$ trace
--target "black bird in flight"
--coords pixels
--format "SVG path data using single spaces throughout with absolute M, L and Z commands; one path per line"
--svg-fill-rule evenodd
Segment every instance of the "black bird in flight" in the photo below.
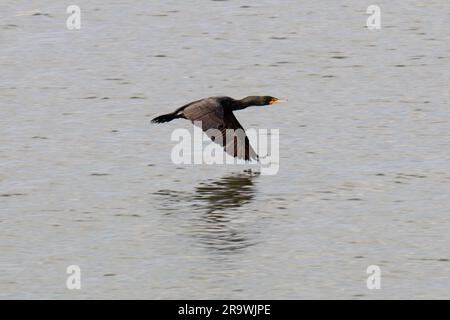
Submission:
M 180 118 L 187 119 L 196 124 L 201 121 L 201 129 L 215 142 L 221 145 L 228 154 L 239 159 L 252 160 L 259 160 L 258 156 L 251 146 L 243 128 L 234 115 L 233 111 L 245 109 L 250 106 L 263 106 L 283 102 L 283 100 L 269 96 L 249 96 L 243 99 L 239 100 L 224 96 L 211 97 L 195 101 L 187 104 L 177 109 L 171 113 L 159 116 L 153 119 L 151 123 L 162 123 L 171 121 Z M 216 132 L 220 132 L 222 136 L 218 137 Z

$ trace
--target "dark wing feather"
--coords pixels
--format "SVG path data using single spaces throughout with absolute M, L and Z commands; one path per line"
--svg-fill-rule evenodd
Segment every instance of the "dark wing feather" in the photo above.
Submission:
M 188 119 L 194 123 L 197 121 L 202 121 L 202 130 L 205 131 L 209 129 L 220 129 L 221 126 L 223 126 L 224 111 L 222 106 L 218 100 L 209 98 L 208 99 L 204 99 L 194 103 L 190 104 L 182 110 L 182 114 Z
M 247 160 L 258 159 L 258 156 L 251 146 L 248 138 L 245 133 L 245 130 L 235 117 L 231 110 L 225 110 L 219 100 L 215 98 L 208 98 L 189 105 L 181 111 L 183 115 L 194 123 L 200 121 L 202 130 L 215 142 L 224 147 L 225 152 L 234 157 Z M 217 139 L 217 135 L 212 133 L 210 129 L 220 130 L 223 139 Z M 234 132 L 227 131 L 226 129 L 232 129 Z
M 225 151 L 229 154 L 240 159 L 251 160 L 256 160 L 260 159 L 250 144 L 249 140 L 242 125 L 238 121 L 231 110 L 230 112 L 225 112 L 225 124 L 226 128 L 232 129 L 235 131 L 234 135 L 226 134 L 226 142 Z

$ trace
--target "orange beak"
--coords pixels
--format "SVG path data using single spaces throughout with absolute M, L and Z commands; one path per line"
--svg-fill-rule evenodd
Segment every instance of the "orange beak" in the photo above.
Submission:
M 287 101 L 286 99 L 282 99 L 274 98 L 268 103 L 271 105 L 284 102 L 288 102 Z

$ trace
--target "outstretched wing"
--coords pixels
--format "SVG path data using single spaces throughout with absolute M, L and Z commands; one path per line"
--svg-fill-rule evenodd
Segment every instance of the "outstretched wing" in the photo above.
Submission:
M 184 116 L 202 129 L 214 142 L 224 147 L 225 152 L 234 157 L 246 160 L 258 159 L 258 156 L 251 146 L 244 129 L 231 111 L 225 110 L 217 99 L 205 99 L 191 104 L 182 110 Z M 221 133 L 221 137 L 217 136 Z
M 231 110 L 230 112 L 225 112 L 225 125 L 226 129 L 233 129 L 230 134 L 225 129 L 225 135 L 222 131 L 223 136 L 225 136 L 225 151 L 229 154 L 240 159 L 251 160 L 259 160 L 258 156 L 250 144 L 249 140 L 242 125 L 238 121 Z

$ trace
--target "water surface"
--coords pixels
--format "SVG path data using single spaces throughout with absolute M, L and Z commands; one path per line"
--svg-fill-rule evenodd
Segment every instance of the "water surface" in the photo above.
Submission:
M 82 13 L 81 31 L 67 31 L 65 5 L 51 1 L 2 1 L 0 21 L 0 298 L 130 298 L 147 299 L 204 298 L 292 299 L 315 298 L 450 298 L 449 208 L 450 196 L 450 119 L 448 87 L 450 78 L 449 1 L 377 1 L 382 11 L 382 30 L 371 31 L 365 28 L 367 2 L 355 1 L 145 1 L 77 1 Z M 288 98 L 290 103 L 271 108 L 242 110 L 237 116 L 245 128 L 280 128 L 280 172 L 274 176 L 259 175 L 258 168 L 211 166 L 183 166 L 170 163 L 172 129 L 192 127 L 182 120 L 161 126 L 150 126 L 149 119 L 193 100 L 212 95 L 229 95 L 237 98 L 259 94 Z M 66 267 L 79 264 L 82 272 L 82 290 L 66 290 Z M 382 289 L 366 289 L 366 267 L 377 264 L 382 270 Z

